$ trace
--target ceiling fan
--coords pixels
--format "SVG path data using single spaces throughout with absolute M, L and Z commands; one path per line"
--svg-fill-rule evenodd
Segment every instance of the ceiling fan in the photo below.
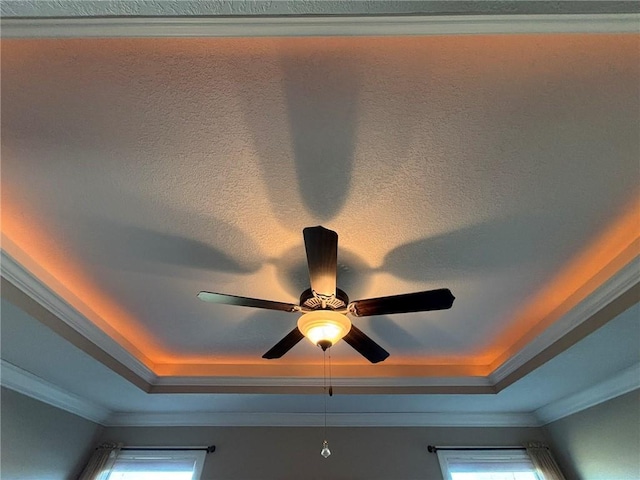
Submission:
M 198 295 L 199 299 L 208 302 L 290 312 L 298 312 L 302 313 L 295 328 L 262 356 L 266 359 L 280 358 L 292 348 L 305 336 L 325 350 L 342 338 L 352 347 L 372 363 L 377 363 L 387 359 L 389 353 L 349 321 L 346 313 L 357 317 L 450 309 L 455 298 L 449 289 L 440 289 L 354 301 L 350 302 L 346 293 L 336 287 L 337 273 L 337 249 L 338 233 L 320 226 L 304 228 L 303 233 L 311 288 L 302 292 L 298 306 L 294 304 L 202 291 Z

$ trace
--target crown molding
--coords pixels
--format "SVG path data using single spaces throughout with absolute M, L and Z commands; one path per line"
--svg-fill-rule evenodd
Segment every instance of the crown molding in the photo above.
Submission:
M 241 387 L 269 387 L 275 385 L 286 387 L 301 387 L 324 388 L 324 379 L 320 377 L 273 377 L 269 376 L 255 377 L 214 377 L 202 376 L 198 377 L 180 376 L 170 376 L 166 377 L 158 377 L 153 387 L 201 387 L 218 386 Z M 335 377 L 332 381 L 333 386 L 341 388 L 352 387 L 357 388 L 416 387 L 493 387 L 487 377 L 355 377 L 351 378 Z
M 640 9 L 636 2 L 628 1 L 597 0 L 562 2 L 519 0 L 488 0 L 477 2 L 461 0 L 408 0 L 364 2 L 357 0 L 343 0 L 339 2 L 328 2 L 324 0 L 279 0 L 275 2 L 270 0 L 237 0 L 223 1 L 181 0 L 176 2 L 149 0 L 129 1 L 125 4 L 120 0 L 4 0 L 0 6 L 0 15 L 4 17 L 75 17 L 122 16 L 129 15 L 154 17 L 171 16 L 217 16 L 314 15 L 418 15 L 541 14 L 637 13 Z
M 640 279 L 640 256 L 635 258 L 594 291 L 562 317 L 551 325 L 519 351 L 507 360 L 489 375 L 490 383 L 496 385 L 560 339 L 568 334 L 606 306 L 636 285 Z
M 446 35 L 502 34 L 593 33 L 639 33 L 640 14 L 634 13 L 618 14 L 543 14 L 503 15 L 464 15 L 350 16 L 295 16 L 231 17 L 90 17 L 68 18 L 3 18 L 0 22 L 3 38 L 79 38 L 112 37 L 223 37 L 324 36 Z
M 7 388 L 96 423 L 103 424 L 112 413 L 109 409 L 105 408 L 78 396 L 69 393 L 35 375 L 4 360 L 0 360 L 0 385 Z
M 156 376 L 146 365 L 64 300 L 24 267 L 11 257 L 6 251 L 2 250 L 0 254 L 1 276 L 26 295 L 35 301 L 68 326 L 128 368 L 140 378 L 150 384 L 155 381 Z
M 168 377 L 161 379 L 149 388 L 148 393 L 155 394 L 222 394 L 229 393 L 268 394 L 319 394 L 324 391 L 323 381 L 314 378 L 292 377 Z M 486 377 L 421 377 L 349 378 L 333 377 L 332 384 L 342 394 L 362 395 L 423 394 L 452 394 L 463 395 L 496 394 L 495 386 L 490 385 Z
M 320 427 L 324 425 L 324 413 L 304 413 L 206 412 L 181 412 L 179 413 L 115 413 L 106 420 L 105 425 L 122 427 L 143 426 L 181 426 L 254 427 Z M 468 413 L 446 412 L 402 412 L 386 413 L 327 413 L 327 427 L 534 427 L 539 425 L 538 419 L 530 413 Z
M 551 403 L 538 409 L 533 413 L 541 425 L 545 425 L 552 422 L 597 405 L 614 398 L 640 388 L 640 363 L 637 363 L 614 376 L 582 391 Z
M 220 426 L 308 427 L 322 426 L 325 418 L 322 413 L 191 412 L 132 413 L 128 412 L 115 412 L 66 391 L 6 361 L 1 360 L 0 385 L 73 414 L 106 426 Z M 532 427 L 541 426 L 640 388 L 640 362 L 624 370 L 617 375 L 585 390 L 542 407 L 531 413 L 480 413 L 444 412 L 328 413 L 327 424 L 332 427 Z

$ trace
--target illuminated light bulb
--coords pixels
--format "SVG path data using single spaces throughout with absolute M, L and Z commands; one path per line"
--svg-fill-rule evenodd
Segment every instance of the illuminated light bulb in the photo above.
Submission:
M 315 345 L 319 345 L 324 350 L 333 345 L 347 334 L 351 328 L 351 322 L 346 316 L 340 313 L 329 310 L 317 310 L 305 314 L 300 317 L 298 321 L 298 328 L 302 334 L 310 340 Z
M 331 454 L 331 452 L 329 448 L 328 443 L 326 440 L 324 440 L 322 445 L 322 449 L 320 453 L 324 458 L 328 458 Z

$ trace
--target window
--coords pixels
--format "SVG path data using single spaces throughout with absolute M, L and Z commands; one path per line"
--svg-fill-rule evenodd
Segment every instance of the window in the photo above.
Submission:
M 444 479 L 449 480 L 543 480 L 538 475 L 534 466 L 526 452 L 522 450 L 446 450 L 438 449 L 437 453 Z
M 153 450 L 143 451 L 142 450 L 120 451 L 107 479 L 108 480 L 198 480 L 202 472 L 206 451 Z

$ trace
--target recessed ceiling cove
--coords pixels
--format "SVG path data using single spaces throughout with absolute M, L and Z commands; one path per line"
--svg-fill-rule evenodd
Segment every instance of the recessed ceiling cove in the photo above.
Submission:
M 514 35 L 348 38 L 2 40 L 2 249 L 29 273 L 159 376 L 316 376 L 321 373 L 322 351 L 309 342 L 300 342 L 279 360 L 261 359 L 263 352 L 292 330 L 292 314 L 201 302 L 195 297 L 201 290 L 294 303 L 310 287 L 302 228 L 320 224 L 340 234 L 336 286 L 358 300 L 449 287 L 457 299 L 450 310 L 353 317 L 351 323 L 392 354 L 383 364 L 373 365 L 342 341 L 330 349 L 337 376 L 487 376 L 637 256 L 639 82 L 638 35 Z

